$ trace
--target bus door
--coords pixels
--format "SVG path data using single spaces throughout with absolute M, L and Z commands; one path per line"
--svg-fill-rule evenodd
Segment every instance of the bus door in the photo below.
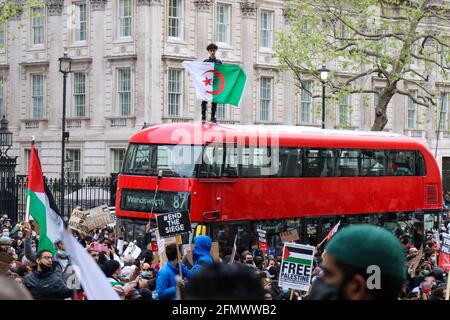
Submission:
M 246 250 L 250 250 L 250 237 L 251 233 L 249 221 L 241 221 L 243 222 L 229 223 L 215 223 L 215 222 L 208 224 L 210 230 L 210 234 L 209 234 L 213 241 L 217 241 L 219 245 L 219 252 L 225 256 L 231 254 L 233 248 L 235 237 L 236 239 L 237 252 L 242 252 Z

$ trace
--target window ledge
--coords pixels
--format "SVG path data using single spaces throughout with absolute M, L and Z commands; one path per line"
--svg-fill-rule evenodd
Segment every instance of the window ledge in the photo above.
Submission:
M 404 134 L 413 137 L 424 137 L 424 135 L 425 131 L 421 129 L 411 129 L 405 128 L 404 130 Z
M 175 117 L 165 116 L 167 117 L 163 117 L 162 120 L 163 123 L 167 123 L 184 122 L 193 122 L 194 120 L 194 118 L 190 117 Z
M 358 127 L 356 126 L 342 126 L 336 125 L 335 124 L 334 129 L 347 130 L 358 130 Z
M 48 122 L 48 119 L 44 118 L 40 119 L 23 119 L 20 121 L 24 124 L 24 128 L 27 129 L 37 129 L 41 128 L 43 124 Z
M 67 127 L 70 128 L 85 128 L 87 123 L 90 121 L 90 118 L 84 117 L 68 117 L 67 119 L 66 117 Z
M 109 116 L 104 118 L 107 120 L 109 120 L 110 126 L 111 128 L 124 127 L 130 127 L 134 125 L 133 123 L 135 119 L 135 116 Z
M 260 121 L 256 121 L 255 124 L 260 125 L 281 125 L 284 123 L 280 122 L 268 121 L 264 121 L 258 120 Z

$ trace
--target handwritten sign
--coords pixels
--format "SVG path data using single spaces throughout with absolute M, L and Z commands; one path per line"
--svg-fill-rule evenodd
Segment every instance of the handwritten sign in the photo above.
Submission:
M 95 230 L 95 229 L 104 227 L 109 224 L 113 223 L 113 219 L 110 212 L 108 207 L 106 205 L 102 205 L 104 206 L 101 206 L 84 211 L 84 213 L 86 216 L 86 224 L 90 231 L 91 230 Z
M 296 229 L 291 229 L 280 233 L 280 237 L 283 243 L 286 242 L 294 242 L 300 239 L 298 232 Z
M 90 231 L 87 225 L 86 226 L 85 217 L 86 219 L 85 213 L 77 208 L 75 208 L 72 213 L 68 223 L 69 227 L 70 228 L 83 234 L 87 235 Z

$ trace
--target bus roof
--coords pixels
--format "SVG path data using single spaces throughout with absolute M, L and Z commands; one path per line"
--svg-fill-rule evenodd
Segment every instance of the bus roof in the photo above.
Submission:
M 366 131 L 323 129 L 314 127 L 279 125 L 227 125 L 205 124 L 198 122 L 181 122 L 156 125 L 139 131 L 130 139 L 130 143 L 173 144 L 203 144 L 213 142 L 238 142 L 243 141 L 247 144 L 253 145 L 252 141 L 258 141 L 259 145 L 263 141 L 274 141 L 279 138 L 279 146 L 302 146 L 364 148 L 389 148 L 398 149 L 402 148 L 413 149 L 422 149 L 425 145 L 420 141 L 407 136 L 389 132 Z

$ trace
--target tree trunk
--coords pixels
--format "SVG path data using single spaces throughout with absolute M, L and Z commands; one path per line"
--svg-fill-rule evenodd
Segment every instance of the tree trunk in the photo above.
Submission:
M 378 103 L 375 109 L 375 117 L 374 122 L 371 128 L 372 131 L 382 131 L 387 123 L 388 122 L 387 111 L 387 106 L 391 99 L 395 95 L 396 84 L 392 84 L 392 85 L 383 89 L 380 94 Z

